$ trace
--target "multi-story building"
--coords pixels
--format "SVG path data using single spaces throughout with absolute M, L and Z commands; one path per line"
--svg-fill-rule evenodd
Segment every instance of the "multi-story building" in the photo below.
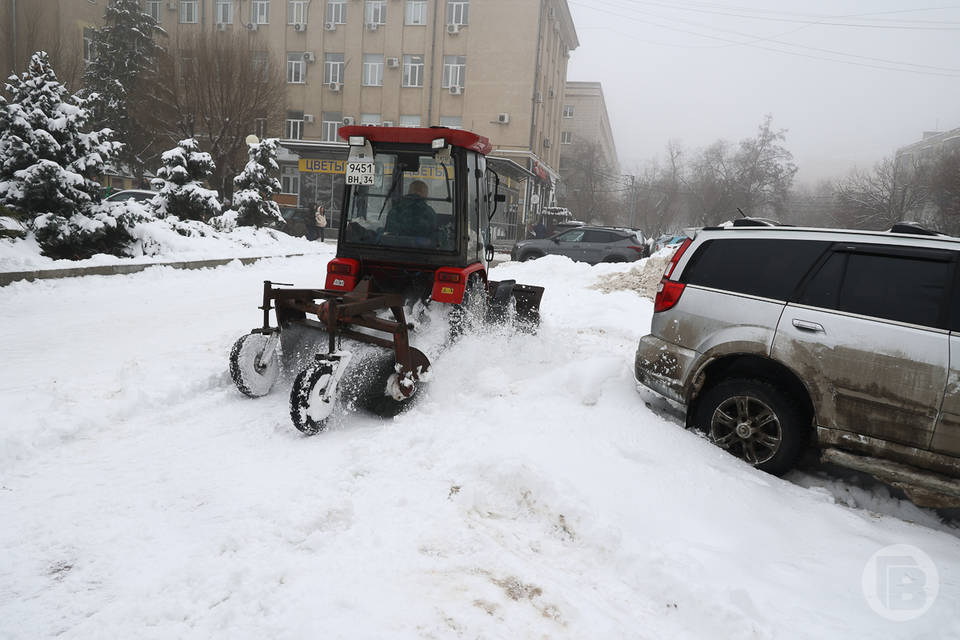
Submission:
M 282 176 L 286 204 L 303 206 L 320 201 L 339 206 L 339 162 L 347 151 L 336 133 L 343 124 L 375 124 L 401 126 L 443 126 L 464 128 L 488 137 L 495 147 L 493 165 L 498 167 L 509 195 L 500 234 L 513 236 L 537 207 L 552 203 L 559 178 L 561 118 L 568 57 L 579 44 L 566 0 L 263 0 L 144 0 L 144 10 L 155 17 L 169 37 L 166 48 L 181 57 L 180 40 L 198 33 L 244 33 L 255 42 L 255 50 L 268 52 L 281 64 L 286 83 L 283 121 L 257 123 L 255 133 L 283 139 Z M 102 21 L 106 0 L 42 0 L 45 6 L 59 5 L 60 41 L 78 40 L 82 59 L 84 29 Z M 39 0 L 19 0 L 21 4 L 39 4 Z

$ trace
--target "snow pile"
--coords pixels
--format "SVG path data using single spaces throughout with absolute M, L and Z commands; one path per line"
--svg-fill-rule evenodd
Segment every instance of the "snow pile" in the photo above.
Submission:
M 605 293 L 621 290 L 633 291 L 651 300 L 655 298 L 660 281 L 673 253 L 661 251 L 650 258 L 633 263 L 629 271 L 609 274 L 598 280 L 593 287 Z
M 43 256 L 35 237 L 30 233 L 23 239 L 0 238 L 0 272 L 86 267 L 100 265 L 185 261 L 221 258 L 252 257 L 312 253 L 328 254 L 334 251 L 334 247 L 292 236 L 274 229 L 235 226 L 235 212 L 228 212 L 207 224 L 199 221 L 182 220 L 174 216 L 156 218 L 147 205 L 130 200 L 123 202 L 104 202 L 92 210 L 107 220 L 124 220 L 133 242 L 127 246 L 127 257 L 99 254 L 84 260 L 56 260 Z M 106 224 L 95 218 L 90 220 L 90 224 Z
M 276 638 L 787 638 L 902 639 L 960 637 L 960 545 L 955 527 L 937 530 L 839 503 L 830 493 L 762 474 L 646 409 L 630 372 L 637 339 L 649 329 L 652 303 L 631 291 L 602 292 L 591 288 L 599 277 L 629 272 L 632 264 L 587 265 L 556 257 L 499 266 L 491 276 L 544 286 L 543 323 L 537 335 L 488 332 L 464 338 L 433 360 L 432 381 L 412 409 L 387 422 L 355 415 L 313 438 L 300 437 L 288 423 L 288 380 L 263 399 L 247 400 L 232 386 L 225 361 L 233 340 L 258 324 L 263 279 L 310 287 L 322 282 L 327 255 L 199 271 L 155 269 L 129 276 L 20 283 L 4 288 L 0 313 L 8 332 L 0 394 L 7 418 L 0 427 L 0 637 Z M 895 624 L 871 611 L 860 584 L 865 564 L 876 551 L 895 543 L 913 544 L 931 557 L 940 572 L 939 596 L 926 615 Z M 414 336 L 414 347 L 437 336 Z M 50 300 L 70 313 L 51 313 Z

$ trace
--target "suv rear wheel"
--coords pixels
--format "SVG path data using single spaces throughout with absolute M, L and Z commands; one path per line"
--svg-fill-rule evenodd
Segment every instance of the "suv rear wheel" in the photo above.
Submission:
M 803 420 L 803 413 L 789 395 L 776 386 L 756 379 L 734 378 L 719 383 L 706 391 L 697 404 L 694 419 L 694 426 L 707 434 L 712 442 L 759 469 L 780 476 L 793 468 L 803 453 L 807 443 L 808 431 Z

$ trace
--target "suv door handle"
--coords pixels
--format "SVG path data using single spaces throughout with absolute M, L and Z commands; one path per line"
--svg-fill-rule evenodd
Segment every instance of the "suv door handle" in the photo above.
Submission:
M 826 333 L 823 327 L 820 323 L 807 321 L 799 319 L 793 319 L 792 322 L 793 326 L 802 331 Z

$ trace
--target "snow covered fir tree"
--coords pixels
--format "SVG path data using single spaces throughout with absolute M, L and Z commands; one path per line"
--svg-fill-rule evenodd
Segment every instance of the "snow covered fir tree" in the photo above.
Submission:
M 46 53 L 40 52 L 33 55 L 26 71 L 10 77 L 5 86 L 8 99 L 0 101 L 0 204 L 19 214 L 34 233 L 45 255 L 56 258 L 83 258 L 98 253 L 121 254 L 130 237 L 125 227 L 129 221 L 119 219 L 111 210 L 99 207 L 100 185 L 95 179 L 103 173 L 105 163 L 115 156 L 121 145 L 113 141 L 111 129 L 87 130 L 90 114 L 90 100 L 95 98 L 71 95 L 65 86 L 57 80 Z
M 131 112 L 131 103 L 137 96 L 137 83 L 141 76 L 150 71 L 160 49 L 153 36 L 164 33 L 152 16 L 143 11 L 140 0 L 110 0 L 104 15 L 104 26 L 95 30 L 92 45 L 94 57 L 84 72 L 84 92 L 92 97 L 93 121 L 96 126 L 108 126 L 115 131 L 115 139 L 123 143 L 124 147 L 117 159 L 127 170 L 139 175 L 143 162 L 138 154 L 149 145 L 149 133 L 136 122 Z
M 276 160 L 277 152 L 277 139 L 266 139 L 250 146 L 248 151 L 249 159 L 241 173 L 234 178 L 234 186 L 233 205 L 238 213 L 237 224 L 244 226 L 255 226 L 260 227 L 284 222 L 277 202 L 273 199 L 273 195 L 281 190 L 281 184 L 275 176 L 280 169 Z
M 176 216 L 183 219 L 207 221 L 221 213 L 221 206 L 216 191 L 204 187 L 202 183 L 213 173 L 215 166 L 210 154 L 199 150 L 199 145 L 195 137 L 179 141 L 178 146 L 163 153 L 161 159 L 162 165 L 157 172 L 157 178 L 152 181 L 153 187 L 160 193 L 150 202 L 157 217 Z

